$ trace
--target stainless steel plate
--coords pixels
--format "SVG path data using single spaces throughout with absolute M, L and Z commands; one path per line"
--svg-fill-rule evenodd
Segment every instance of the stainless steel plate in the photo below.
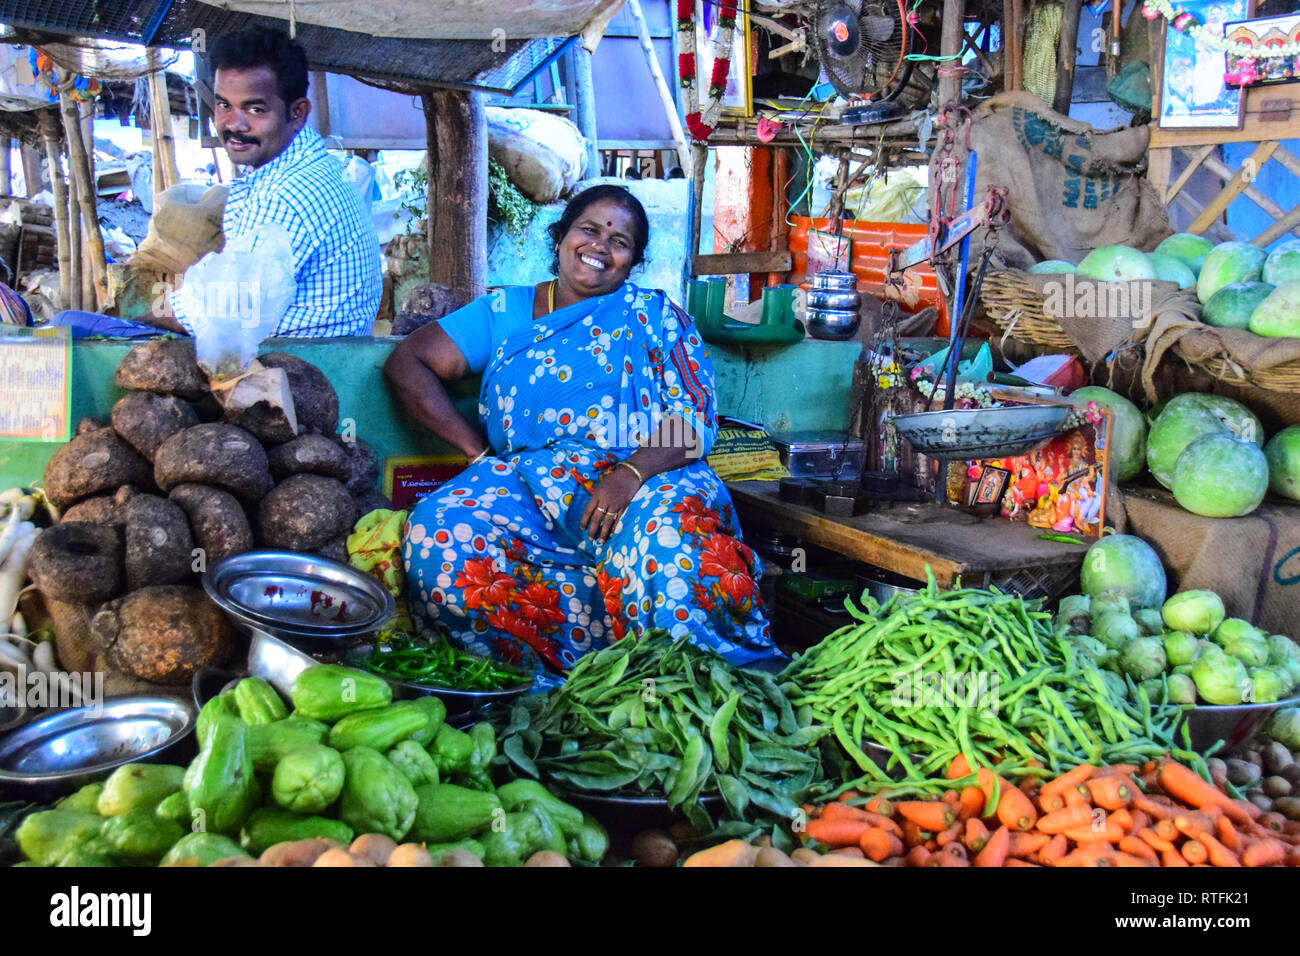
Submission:
M 527 680 L 517 686 L 495 691 L 469 691 L 399 680 L 377 674 L 392 687 L 395 699 L 408 699 L 421 696 L 435 696 L 442 700 L 447 710 L 448 717 L 479 712 L 490 705 L 507 703 L 529 692 L 534 684 Z M 359 648 L 364 653 L 344 660 L 345 665 L 371 673 L 362 663 L 369 654 L 370 648 Z
M 322 663 L 310 655 L 261 630 L 255 628 L 250 630 L 250 643 L 247 666 L 249 675 L 264 679 L 288 699 L 294 679 L 306 669 Z
M 1025 405 L 984 409 L 980 408 L 931 411 L 894 416 L 890 420 L 905 439 L 919 452 L 937 460 L 975 460 L 1016 456 L 1036 450 L 1059 434 L 1073 409 L 1067 405 Z
M 0 743 L 0 784 L 74 789 L 128 762 L 159 757 L 192 733 L 197 711 L 188 701 L 166 697 L 132 696 L 109 699 L 98 707 L 75 708 L 40 718 L 8 734 Z

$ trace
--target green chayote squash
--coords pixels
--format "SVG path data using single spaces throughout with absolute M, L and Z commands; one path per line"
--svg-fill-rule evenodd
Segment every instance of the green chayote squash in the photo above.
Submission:
M 285 755 L 276 765 L 272 781 L 272 798 L 283 808 L 299 813 L 316 813 L 326 808 L 338 798 L 344 784 L 345 770 L 343 760 L 338 751 L 322 744 L 298 748 Z
M 355 747 L 345 752 L 342 757 L 346 769 L 345 780 L 340 800 L 340 817 L 358 833 L 383 833 L 400 842 L 411 827 L 419 801 L 409 780 L 381 753 L 369 747 Z

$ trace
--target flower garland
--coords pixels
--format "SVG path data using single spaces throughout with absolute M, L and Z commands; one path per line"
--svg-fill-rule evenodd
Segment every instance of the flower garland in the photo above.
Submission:
M 713 61 L 706 103 L 702 111 L 696 81 L 697 48 L 694 0 L 677 0 L 677 26 L 681 51 L 678 58 L 678 68 L 680 84 L 686 92 L 686 124 L 693 139 L 700 142 L 708 141 L 717 124 L 728 79 L 737 8 L 737 0 L 720 0 L 718 23 L 712 43 Z
M 1143 16 L 1153 21 L 1157 16 L 1164 16 L 1176 30 L 1189 34 L 1199 45 L 1245 59 L 1253 59 L 1260 56 L 1261 51 L 1246 44 L 1234 42 L 1212 32 L 1204 26 L 1190 13 L 1176 11 L 1171 0 L 1145 0 L 1141 10 Z M 1300 42 L 1267 49 L 1268 57 L 1289 57 L 1300 56 Z

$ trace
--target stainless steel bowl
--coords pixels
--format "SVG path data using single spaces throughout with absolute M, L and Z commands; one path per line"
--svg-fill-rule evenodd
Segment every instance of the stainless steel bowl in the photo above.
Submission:
M 1052 404 L 929 411 L 894 416 L 889 419 L 915 450 L 937 460 L 977 460 L 1018 456 L 1038 449 L 1060 433 L 1073 409 L 1069 406 Z
M 1221 739 L 1226 745 L 1217 752 L 1221 756 L 1253 737 L 1267 719 L 1279 708 L 1300 703 L 1300 695 L 1276 702 L 1235 705 L 1200 705 L 1189 708 L 1184 715 L 1184 720 L 1188 728 L 1192 750 L 1202 754 Z M 1174 739 L 1181 740 L 1181 729 Z
M 167 697 L 132 696 L 109 699 L 98 706 L 69 709 L 40 718 L 8 734 L 0 743 L 0 788 L 14 787 L 50 795 L 69 792 L 106 775 L 121 765 L 136 761 L 166 762 L 167 755 L 185 747 L 193 730 L 197 712 L 189 701 Z
M 857 311 L 860 304 L 859 294 L 855 291 L 827 289 L 810 289 L 806 294 L 806 302 L 808 310 L 824 310 Z
M 846 290 L 857 291 L 857 278 L 855 274 L 847 272 L 820 272 L 813 274 L 809 280 L 810 286 L 814 289 Z
M 394 699 L 409 699 L 422 696 L 437 696 L 446 706 L 448 718 L 464 715 L 480 713 L 490 705 L 508 703 L 530 691 L 534 685 L 528 679 L 517 686 L 495 691 L 468 691 L 398 680 L 377 674 L 392 687 Z M 362 664 L 371 649 L 357 647 L 358 654 L 344 660 L 343 664 L 371 673 Z
M 250 644 L 247 662 L 248 674 L 265 680 L 287 698 L 295 678 L 305 670 L 322 663 L 309 654 L 264 631 L 254 628 L 250 632 Z
M 809 308 L 806 312 L 805 321 L 809 334 L 815 338 L 826 340 L 844 340 L 852 338 L 857 332 L 860 322 L 858 310 L 837 310 Z
M 344 564 L 315 556 L 283 551 L 253 551 L 223 559 L 202 575 L 205 591 L 243 630 L 258 629 L 279 637 L 293 637 L 300 645 L 306 641 L 322 649 L 338 645 L 341 640 L 375 632 L 396 613 L 392 595 L 376 579 Z

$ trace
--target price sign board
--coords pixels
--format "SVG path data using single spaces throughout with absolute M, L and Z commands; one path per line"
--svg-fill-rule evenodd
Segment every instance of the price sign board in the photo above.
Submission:
M 67 327 L 35 328 L 0 326 L 0 440 L 62 442 L 71 439 L 71 339 Z

